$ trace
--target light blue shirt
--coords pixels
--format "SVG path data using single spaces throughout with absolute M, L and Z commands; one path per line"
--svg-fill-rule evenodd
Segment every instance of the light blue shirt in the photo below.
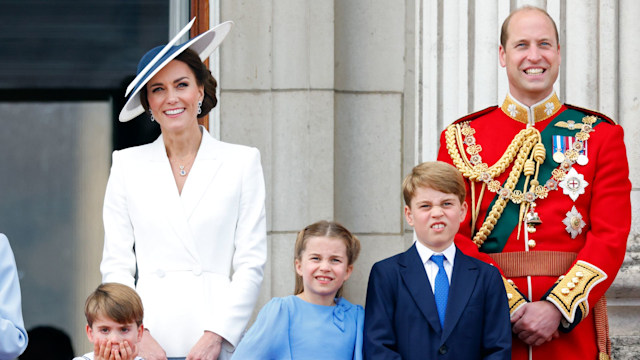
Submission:
M 25 331 L 21 305 L 21 295 L 18 278 L 15 259 L 6 235 L 0 233 L 0 360 L 5 360 L 14 359 L 24 352 L 27 346 L 28 341 L 27 332 Z

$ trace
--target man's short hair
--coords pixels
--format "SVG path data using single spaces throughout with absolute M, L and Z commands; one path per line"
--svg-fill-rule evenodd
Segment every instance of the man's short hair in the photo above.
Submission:
M 140 298 L 136 291 L 128 286 L 117 283 L 104 283 L 97 287 L 95 291 L 90 294 L 85 303 L 85 315 L 89 326 L 92 326 L 95 319 L 101 316 L 106 317 L 121 324 L 125 324 L 135 322 L 138 326 L 142 325 L 143 317 L 143 306 Z
M 510 22 L 513 15 L 522 11 L 538 11 L 546 15 L 553 25 L 555 33 L 556 41 L 559 46 L 559 35 L 556 23 L 553 19 L 548 13 L 548 12 L 541 8 L 533 6 L 527 5 L 517 9 L 510 13 L 504 21 L 501 28 L 500 43 L 504 49 L 508 38 L 508 27 Z
M 411 202 L 418 188 L 430 188 L 448 194 L 452 194 L 458 197 L 461 204 L 465 201 L 466 193 L 465 183 L 461 174 L 455 167 L 447 163 L 436 161 L 434 162 L 424 162 L 416 166 L 412 169 L 411 173 L 406 176 L 403 182 L 403 195 L 406 206 L 411 206 Z

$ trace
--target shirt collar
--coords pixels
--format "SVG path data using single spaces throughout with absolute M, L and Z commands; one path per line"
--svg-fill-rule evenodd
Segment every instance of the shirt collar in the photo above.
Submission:
M 416 248 L 421 259 L 424 265 L 430 259 L 433 254 L 439 254 L 427 247 L 419 241 L 415 241 Z M 455 259 L 456 248 L 453 241 L 448 248 L 441 252 L 449 262 L 453 265 L 454 257 Z
M 548 97 L 530 107 L 523 104 L 513 97 L 508 93 L 501 107 L 502 111 L 511 118 L 522 123 L 533 125 L 538 122 L 548 119 L 559 111 L 562 105 L 554 91 Z

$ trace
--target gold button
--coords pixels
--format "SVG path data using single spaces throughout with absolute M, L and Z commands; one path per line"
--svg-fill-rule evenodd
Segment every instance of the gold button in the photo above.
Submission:
M 561 277 L 560 275 L 558 279 L 560 280 L 564 279 L 565 275 L 561 275 Z
M 514 296 L 510 293 L 508 293 L 507 296 L 508 299 L 512 299 L 513 297 Z
M 536 241 L 532 239 L 528 240 L 528 246 L 531 248 L 535 248 L 536 244 Z
M 567 295 L 569 294 L 570 290 L 567 288 L 562 288 L 561 291 L 562 294 Z
M 583 272 L 579 271 L 577 273 L 576 271 L 576 275 L 578 278 L 582 278 L 584 276 Z
M 572 280 L 572 282 L 577 284 L 579 282 L 579 278 L 577 277 L 573 277 Z
M 575 288 L 575 284 L 573 282 L 569 282 L 567 285 L 568 288 L 571 289 Z
M 512 285 L 514 285 L 514 282 L 510 279 L 508 279 L 507 282 Z

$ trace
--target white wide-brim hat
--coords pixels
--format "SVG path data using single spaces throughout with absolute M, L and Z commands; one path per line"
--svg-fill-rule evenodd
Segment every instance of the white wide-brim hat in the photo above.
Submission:
M 199 56 L 202 61 L 209 57 L 225 38 L 231 29 L 233 22 L 229 21 L 222 23 L 181 45 L 174 45 L 193 25 L 195 18 L 193 18 L 168 44 L 154 48 L 147 52 L 141 59 L 137 68 L 137 77 L 128 85 L 125 96 L 130 96 L 120 113 L 118 118 L 122 122 L 126 122 L 133 119 L 145 111 L 140 101 L 140 91 L 149 80 L 171 61 L 180 54 L 187 48 L 194 50 Z

